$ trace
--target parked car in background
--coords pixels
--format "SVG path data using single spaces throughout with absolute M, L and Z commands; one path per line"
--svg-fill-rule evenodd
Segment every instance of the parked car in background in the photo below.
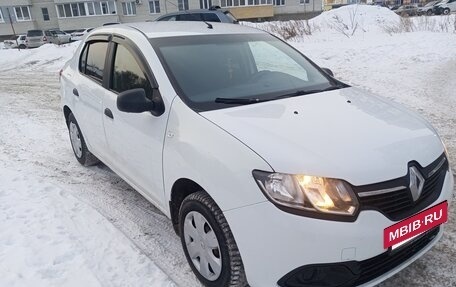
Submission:
M 103 162 L 167 216 L 180 237 L 184 253 L 191 268 L 203 285 L 214 287 L 239 286 L 263 287 L 320 286 L 374 286 L 392 276 L 425 254 L 442 237 L 453 195 L 454 180 L 445 148 L 435 129 L 417 114 L 365 90 L 342 83 L 287 43 L 263 31 L 241 25 L 195 22 L 151 22 L 102 27 L 90 32 L 60 72 L 61 109 L 76 161 L 86 166 Z M 421 263 L 432 267 L 433 261 Z
M 439 1 L 432 1 L 428 3 L 425 6 L 421 7 L 418 8 L 418 14 L 421 15 L 426 15 L 430 16 L 430 15 L 434 14 L 434 6 L 439 3 L 441 2 Z
M 101 26 L 107 26 L 121 24 L 120 22 L 107 22 L 109 23 L 105 23 Z
M 456 10 L 456 0 L 444 0 L 437 4 L 435 8 L 435 14 L 439 15 L 443 14 L 444 15 L 448 15 L 452 12 L 455 12 Z
M 27 47 L 26 44 L 26 35 L 24 34 L 22 35 L 14 36 L 10 39 L 9 40 L 5 40 L 4 43 L 5 48 L 9 49 L 13 48 L 17 48 L 24 49 Z
M 398 5 L 393 5 L 395 6 L 391 6 L 390 9 L 390 10 L 395 11 L 402 6 Z
M 44 44 L 48 43 L 48 38 L 43 30 L 28 30 L 26 36 L 26 44 L 27 48 L 34 48 L 42 46 Z
M 217 6 L 206 9 L 202 9 L 188 10 L 171 13 L 166 14 L 156 19 L 155 21 L 197 21 L 218 22 L 227 23 L 238 24 L 238 20 L 227 10 L 221 8 Z
M 417 15 L 418 11 L 418 7 L 413 5 L 402 5 L 396 10 L 394 12 L 402 16 L 413 16 Z
M 46 30 L 45 33 L 48 38 L 48 42 L 55 44 L 59 44 L 58 45 L 67 43 L 71 42 L 71 35 L 60 30 L 56 29 L 49 29 L 51 30 Z
M 80 29 L 75 31 L 71 33 L 71 39 L 72 41 L 76 41 L 80 40 L 89 32 L 95 28 L 87 28 L 85 29 Z

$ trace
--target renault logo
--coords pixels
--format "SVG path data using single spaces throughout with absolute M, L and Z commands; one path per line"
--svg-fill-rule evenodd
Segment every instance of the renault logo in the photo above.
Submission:
M 421 195 L 424 184 L 424 178 L 415 166 L 413 166 L 409 168 L 410 174 L 409 172 L 410 176 L 409 188 L 411 192 L 413 200 L 414 201 L 416 201 L 420 196 Z

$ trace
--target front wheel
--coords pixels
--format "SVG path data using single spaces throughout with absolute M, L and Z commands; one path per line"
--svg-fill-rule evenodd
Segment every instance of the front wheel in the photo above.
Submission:
M 68 118 L 68 126 L 70 139 L 73 151 L 75 156 L 79 163 L 85 166 L 90 166 L 99 163 L 99 160 L 89 151 L 87 147 L 83 136 L 79 126 L 73 114 L 71 113 Z
M 243 265 L 240 254 L 233 236 L 226 220 L 221 210 L 208 194 L 203 191 L 199 191 L 188 196 L 184 200 L 181 206 L 179 215 L 180 223 L 179 228 L 181 240 L 186 258 L 197 277 L 205 286 L 216 287 L 228 286 L 232 287 L 237 286 L 242 287 L 247 286 Z
M 450 14 L 450 10 L 451 9 L 447 8 L 443 10 L 443 14 L 445 15 L 449 15 Z
M 425 13 L 429 16 L 431 16 L 433 14 L 432 10 L 429 10 Z

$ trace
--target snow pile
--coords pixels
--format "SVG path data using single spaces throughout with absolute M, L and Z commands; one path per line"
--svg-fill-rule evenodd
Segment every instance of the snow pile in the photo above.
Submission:
M 346 37 L 350 37 L 372 33 L 382 33 L 393 34 L 397 33 L 421 31 L 451 33 L 456 32 L 456 14 L 444 16 L 427 16 L 404 18 L 399 16 L 388 8 L 370 5 L 358 4 L 344 6 L 339 8 L 324 12 L 318 16 L 309 20 L 275 21 L 260 23 L 241 22 L 242 24 L 267 31 L 285 39 L 291 39 L 297 41 L 301 41 L 303 36 L 316 35 L 322 35 L 325 37 L 341 35 Z
M 310 20 L 311 25 L 319 26 L 322 30 L 328 29 L 337 31 L 342 30 L 349 32 L 365 31 L 378 31 L 383 26 L 388 25 L 394 25 L 400 22 L 400 16 L 395 13 L 388 8 L 370 5 L 348 5 L 335 9 L 329 10 Z
M 35 70 L 47 70 L 56 72 L 60 70 L 66 61 L 70 59 L 81 42 L 79 41 L 59 46 L 52 44 L 46 44 L 38 48 L 21 50 L 15 49 L 4 49 L 0 50 L 0 71 L 3 71 L 12 69 Z

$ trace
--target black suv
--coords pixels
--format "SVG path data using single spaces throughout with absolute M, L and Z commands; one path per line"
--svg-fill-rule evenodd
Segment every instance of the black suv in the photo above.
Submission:
M 238 24 L 238 21 L 228 10 L 222 9 L 218 6 L 213 6 L 212 8 L 206 9 L 188 10 L 171 13 L 166 14 L 156 19 L 155 21 L 197 21 L 218 22 Z

